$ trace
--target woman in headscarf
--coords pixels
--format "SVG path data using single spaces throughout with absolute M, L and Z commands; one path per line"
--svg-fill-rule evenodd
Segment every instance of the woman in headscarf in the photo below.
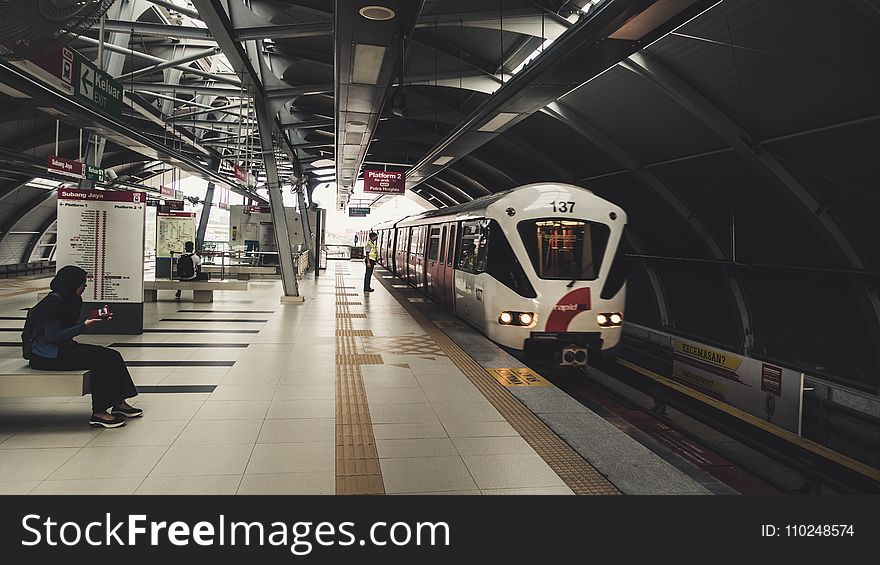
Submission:
M 83 302 L 81 296 L 85 290 L 87 274 L 83 269 L 70 265 L 59 270 L 50 285 L 52 292 L 34 307 L 30 315 L 33 326 L 33 337 L 30 367 L 40 370 L 89 370 L 93 413 L 88 423 L 95 427 L 115 428 L 124 425 L 126 418 L 142 416 L 143 411 L 128 404 L 126 400 L 138 394 L 122 356 L 115 350 L 95 345 L 77 343 L 73 338 L 85 332 L 91 327 L 111 317 L 91 317 L 80 323 L 80 319 Z

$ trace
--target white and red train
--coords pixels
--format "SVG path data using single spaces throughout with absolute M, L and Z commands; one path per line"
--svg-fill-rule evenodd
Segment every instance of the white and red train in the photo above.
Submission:
M 585 364 L 589 354 L 610 349 L 619 343 L 625 303 L 625 277 L 623 259 L 618 252 L 627 218 L 624 210 L 578 186 L 539 182 L 477 199 L 467 203 L 431 211 L 373 227 L 378 236 L 378 261 L 384 267 L 499 344 L 522 351 L 538 359 L 576 365 Z M 366 233 L 360 233 L 361 242 L 366 240 Z

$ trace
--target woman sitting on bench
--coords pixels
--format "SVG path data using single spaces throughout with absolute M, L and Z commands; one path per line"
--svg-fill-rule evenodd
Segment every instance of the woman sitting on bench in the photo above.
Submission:
M 113 428 L 123 426 L 126 418 L 142 416 L 143 411 L 128 404 L 125 400 L 134 397 L 138 393 L 121 355 L 113 349 L 95 345 L 78 343 L 72 339 L 85 332 L 90 327 L 112 318 L 112 314 L 105 308 L 93 313 L 83 322 L 79 322 L 83 302 L 81 296 L 85 290 L 87 274 L 82 268 L 69 265 L 60 269 L 50 284 L 52 292 L 37 304 L 29 313 L 30 335 L 30 366 L 35 369 L 53 371 L 90 370 L 93 415 L 88 422 L 93 427 Z

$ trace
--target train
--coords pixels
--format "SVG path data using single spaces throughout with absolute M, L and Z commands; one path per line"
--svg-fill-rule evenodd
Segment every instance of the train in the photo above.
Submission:
M 619 342 L 624 316 L 626 277 L 621 243 L 628 217 L 620 207 L 579 186 L 548 182 L 525 185 L 462 204 L 430 211 L 374 226 L 370 231 L 377 232 L 378 263 L 496 343 L 524 353 L 529 359 L 563 365 L 585 365 L 591 356 L 608 354 Z M 359 240 L 366 243 L 368 232 L 360 232 Z

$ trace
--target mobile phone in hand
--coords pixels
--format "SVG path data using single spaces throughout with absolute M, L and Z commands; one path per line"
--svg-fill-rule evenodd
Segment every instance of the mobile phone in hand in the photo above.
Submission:
M 89 313 L 89 317 L 93 319 L 96 318 L 104 319 L 110 316 L 110 312 L 109 307 L 106 306 L 93 310 Z

